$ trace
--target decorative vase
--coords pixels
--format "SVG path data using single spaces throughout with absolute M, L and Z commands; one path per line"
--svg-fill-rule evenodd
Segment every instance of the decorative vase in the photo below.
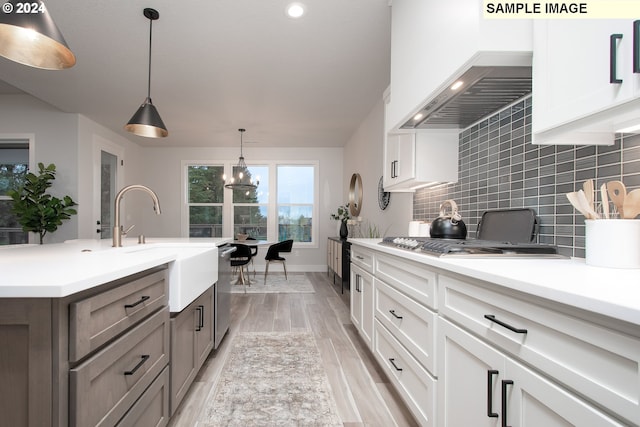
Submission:
M 348 235 L 348 230 L 346 221 L 341 221 L 339 232 L 340 238 L 342 239 L 346 239 Z

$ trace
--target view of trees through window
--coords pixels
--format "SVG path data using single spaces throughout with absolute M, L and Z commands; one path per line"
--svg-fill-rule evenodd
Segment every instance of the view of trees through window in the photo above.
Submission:
M 8 190 L 18 189 L 22 184 L 28 171 L 28 142 L 6 142 L 0 141 L 0 245 L 28 243 L 28 233 L 23 232 L 21 227 L 17 220 L 16 216 L 11 212 L 12 200 L 7 194 Z
M 257 188 L 249 190 L 232 190 L 230 200 L 225 200 L 224 165 L 188 165 L 187 169 L 188 191 L 187 199 L 189 220 L 189 237 L 223 237 L 225 221 L 232 221 L 232 231 L 234 236 L 245 234 L 254 239 L 278 241 L 292 239 L 297 242 L 313 242 L 312 223 L 315 199 L 315 165 L 249 165 L 246 172 L 253 181 L 258 183 Z M 272 201 L 269 194 L 270 177 L 276 178 L 276 196 Z M 224 219 L 225 203 L 229 205 L 232 213 L 232 218 Z M 269 216 L 278 218 L 274 225 L 278 228 L 269 231 Z

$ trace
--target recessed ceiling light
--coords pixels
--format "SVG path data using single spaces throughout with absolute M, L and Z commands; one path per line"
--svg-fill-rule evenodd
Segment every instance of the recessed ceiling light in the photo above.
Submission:
M 464 83 L 463 81 L 459 80 L 460 81 L 456 81 L 450 88 L 452 90 L 456 90 L 461 87 Z
M 292 18 L 299 18 L 305 13 L 305 9 L 303 4 L 299 3 L 295 2 L 297 3 L 292 3 L 287 6 L 286 11 L 287 15 Z
M 417 121 L 423 118 L 424 115 L 421 113 L 417 113 L 413 118 L 414 121 Z

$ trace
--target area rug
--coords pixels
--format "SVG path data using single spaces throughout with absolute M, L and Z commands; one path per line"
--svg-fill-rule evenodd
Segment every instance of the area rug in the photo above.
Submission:
M 304 332 L 299 333 L 279 332 L 257 333 L 244 332 L 235 336 L 216 388 L 205 408 L 198 426 L 342 426 L 326 374 L 323 367 L 316 342 L 312 334 Z
M 284 274 L 268 274 L 266 284 L 265 284 L 263 275 L 259 274 L 254 277 L 253 274 L 248 275 L 252 282 L 250 286 L 246 286 L 246 293 L 314 293 L 315 291 L 311 283 L 304 273 L 298 274 L 289 274 L 286 281 Z M 245 290 L 243 285 L 232 285 L 232 293 L 244 293 Z

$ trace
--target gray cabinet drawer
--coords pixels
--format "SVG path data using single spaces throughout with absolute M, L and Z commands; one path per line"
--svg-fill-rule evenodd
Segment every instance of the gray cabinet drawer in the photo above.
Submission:
M 125 416 L 117 425 L 117 427 L 161 427 L 168 425 L 169 415 L 169 369 L 167 366 Z
M 76 362 L 132 326 L 161 307 L 166 305 L 168 301 L 168 284 L 165 280 L 165 271 L 159 271 L 133 281 L 127 284 L 79 301 L 70 304 L 69 337 L 69 358 L 71 362 Z
M 120 420 L 158 375 L 167 366 L 169 359 L 169 308 L 164 308 L 135 327 L 120 338 L 103 349 L 76 368 L 70 370 L 70 414 L 71 424 L 78 427 L 89 426 L 113 426 Z

